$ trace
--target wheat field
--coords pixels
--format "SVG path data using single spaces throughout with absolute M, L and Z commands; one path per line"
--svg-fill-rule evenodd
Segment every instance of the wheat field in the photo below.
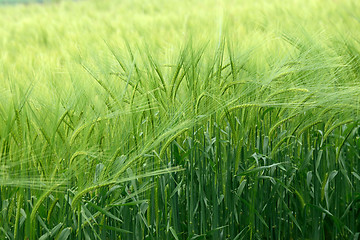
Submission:
M 360 6 L 356 0 L 339 1 L 309 0 L 272 1 L 260 0 L 152 0 L 102 0 L 58 1 L 21 4 L 0 4 L 0 239 L 215 239 L 360 239 L 360 32 Z

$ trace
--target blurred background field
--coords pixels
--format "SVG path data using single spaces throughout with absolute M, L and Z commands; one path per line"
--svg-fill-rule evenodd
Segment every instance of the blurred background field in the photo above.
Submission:
M 52 2 L 50 1 L 54 2 L 53 0 L 0 0 L 0 4 L 26 4 L 37 3 L 41 3 Z
M 0 1 L 0 26 L 0 239 L 360 239 L 360 130 L 359 126 L 360 96 L 360 7 L 358 1 L 293 0 L 289 1 L 205 0 L 160 0 L 148 1 L 132 0 L 44 1 L 40 4 L 30 1 Z

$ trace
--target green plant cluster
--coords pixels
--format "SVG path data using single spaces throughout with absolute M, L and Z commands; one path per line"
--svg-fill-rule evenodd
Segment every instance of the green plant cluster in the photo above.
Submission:
M 63 1 L 41 5 L 0 6 L 0 196 L 0 239 L 292 239 L 360 239 L 360 45 L 359 39 L 360 13 L 356 1 L 278 1 L 190 0 L 186 1 L 160 0 L 145 2 L 139 0 L 107 1 L 90 0 L 77 2 Z

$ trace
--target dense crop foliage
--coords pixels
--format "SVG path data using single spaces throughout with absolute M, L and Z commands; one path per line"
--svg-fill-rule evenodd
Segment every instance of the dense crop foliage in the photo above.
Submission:
M 359 40 L 360 14 L 356 1 L 246 1 L 175 1 L 171 0 L 141 1 L 69 1 L 0 7 L 0 239 L 360 239 L 360 44 Z

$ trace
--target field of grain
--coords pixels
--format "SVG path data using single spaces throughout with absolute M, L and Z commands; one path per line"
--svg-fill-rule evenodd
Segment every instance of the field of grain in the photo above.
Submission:
M 0 239 L 215 239 L 360 239 L 360 4 L 355 0 L 289 0 L 202 0 L 152 0 L 107 0 L 59 1 L 23 4 L 0 4 Z

